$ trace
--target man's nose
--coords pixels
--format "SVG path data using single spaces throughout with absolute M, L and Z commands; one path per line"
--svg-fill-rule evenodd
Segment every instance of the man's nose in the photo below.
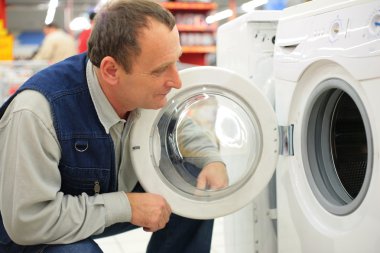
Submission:
M 171 72 L 171 75 L 170 80 L 167 81 L 167 85 L 173 88 L 180 89 L 182 86 L 182 82 L 180 78 L 179 74 L 176 67 L 174 67 Z

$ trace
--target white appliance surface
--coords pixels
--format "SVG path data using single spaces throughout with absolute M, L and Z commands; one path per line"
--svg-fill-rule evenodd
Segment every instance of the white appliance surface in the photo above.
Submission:
M 218 28 L 217 35 L 217 66 L 229 69 L 247 78 L 251 81 L 253 86 L 257 87 L 270 102 L 274 108 L 275 102 L 275 94 L 273 76 L 273 55 L 277 21 L 282 11 L 257 10 L 243 15 L 238 18 L 226 23 Z M 225 247 L 226 253 L 232 253 L 237 252 L 242 253 L 261 252 L 272 253 L 277 252 L 277 237 L 275 216 L 273 211 L 276 207 L 274 175 L 269 186 L 264 189 L 252 202 L 242 209 L 230 215 L 224 217 L 225 225 Z
M 285 126 L 293 126 L 293 143 L 294 155 L 280 156 L 276 172 L 277 191 L 278 243 L 279 253 L 362 252 L 378 252 L 380 245 L 380 214 L 379 135 L 380 117 L 378 111 L 380 107 L 380 73 L 378 66 L 380 66 L 380 1 L 361 0 L 353 1 L 329 1 L 319 0 L 286 9 L 278 23 L 274 60 L 274 72 L 276 87 L 276 111 L 279 124 Z
M 277 22 L 282 11 L 257 10 L 243 15 L 219 27 L 217 33 L 217 66 L 226 68 L 232 70 L 245 77 L 250 79 L 266 96 L 274 106 L 274 83 L 272 78 L 273 68 L 273 54 Z

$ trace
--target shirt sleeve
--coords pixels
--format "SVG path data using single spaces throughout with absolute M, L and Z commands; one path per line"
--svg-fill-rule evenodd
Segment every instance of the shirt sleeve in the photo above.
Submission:
M 220 155 L 218 144 L 216 139 L 211 137 L 207 130 L 198 125 L 190 119 L 185 119 L 179 127 L 178 130 L 178 145 L 181 153 L 183 157 L 186 161 L 191 163 L 200 168 L 202 168 L 206 165 L 212 162 L 223 162 L 223 161 Z
M 101 233 L 106 227 L 118 222 L 128 222 L 131 218 L 131 208 L 125 192 L 116 192 L 91 196 L 84 194 L 77 196 L 65 195 L 60 191 L 61 179 L 58 165 L 60 158 L 60 148 L 51 119 L 49 104 L 42 95 L 34 91 L 24 91 L 15 98 L 0 121 L 0 142 L 2 146 L 0 153 L 0 205 L 1 213 L 6 230 L 13 241 L 21 245 L 42 244 L 65 244 L 81 240 L 95 234 Z

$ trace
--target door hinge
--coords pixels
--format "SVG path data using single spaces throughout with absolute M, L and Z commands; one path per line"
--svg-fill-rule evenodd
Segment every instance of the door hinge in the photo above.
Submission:
M 269 209 L 267 212 L 267 216 L 272 220 L 276 220 L 277 218 L 277 209 Z
M 279 154 L 285 156 L 292 156 L 294 155 L 294 151 L 293 138 L 294 125 L 290 125 L 288 126 L 279 126 L 280 145 L 279 150 Z

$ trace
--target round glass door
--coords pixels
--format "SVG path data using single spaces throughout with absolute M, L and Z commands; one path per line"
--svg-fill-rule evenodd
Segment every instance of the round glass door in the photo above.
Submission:
M 164 196 L 168 201 L 175 213 L 192 218 L 212 218 L 232 212 L 243 206 L 259 193 L 269 180 L 274 170 L 277 157 L 278 140 L 277 126 L 274 113 L 270 104 L 252 84 L 237 75 L 218 68 L 210 67 L 200 67 L 180 72 L 183 85 L 182 90 L 170 92 L 167 106 L 158 111 L 150 110 L 141 110 L 139 117 L 132 128 L 131 141 L 131 155 L 134 168 L 139 179 L 146 191 L 158 193 Z M 229 79 L 215 78 L 215 74 L 224 75 Z M 203 76 L 202 80 L 194 80 L 192 76 Z M 253 108 L 253 104 L 260 107 Z
M 180 194 L 192 199 L 207 198 L 211 200 L 220 198 L 241 186 L 255 170 L 255 164 L 260 156 L 262 143 L 259 126 L 253 114 L 246 105 L 236 103 L 238 99 L 231 94 L 227 94 L 219 88 L 206 85 L 175 97 L 170 105 L 159 118 L 154 131 L 152 141 L 152 147 L 161 147 L 157 150 L 152 150 L 154 157 L 154 162 L 159 174 Z

